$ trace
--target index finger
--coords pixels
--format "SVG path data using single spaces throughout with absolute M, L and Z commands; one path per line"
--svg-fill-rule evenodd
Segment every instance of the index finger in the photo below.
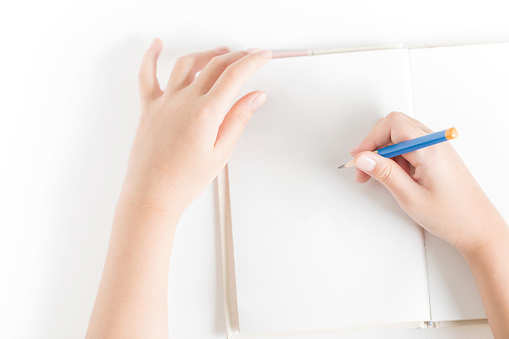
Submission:
M 220 110 L 226 114 L 226 110 L 238 94 L 244 83 L 257 71 L 265 65 L 266 65 L 271 58 L 272 54 L 270 50 L 263 50 L 255 53 L 249 54 L 227 67 L 206 95 L 207 95 L 214 105 L 217 105 Z
M 361 143 L 351 154 L 354 156 L 363 151 L 372 151 L 376 149 L 384 147 L 390 144 L 398 143 L 426 135 L 428 134 L 409 117 L 403 113 L 397 112 L 392 112 L 379 122 L 372 129 Z M 410 153 L 403 155 L 415 167 L 417 159 Z

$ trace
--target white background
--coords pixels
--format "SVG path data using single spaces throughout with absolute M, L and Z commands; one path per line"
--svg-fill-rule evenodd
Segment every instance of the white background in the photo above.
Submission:
M 141 55 L 153 36 L 161 37 L 166 45 L 160 61 L 159 77 L 163 86 L 175 57 L 186 53 L 225 44 L 235 49 L 253 47 L 281 49 L 341 47 L 400 43 L 415 46 L 509 41 L 509 23 L 504 1 L 338 1 L 126 1 L 31 1 L 2 3 L 0 14 L 1 51 L 0 56 L 0 150 L 2 158 L 0 169 L 1 212 L 0 219 L 0 338 L 80 338 L 84 335 L 98 285 L 107 247 L 111 220 L 138 114 L 138 102 L 136 85 L 137 69 Z M 170 332 L 174 338 L 224 338 L 224 317 L 221 304 L 217 220 L 213 186 L 186 214 L 178 230 L 170 270 Z M 357 333 L 324 337 L 360 338 L 491 338 L 487 326 L 434 330 L 409 330 L 375 333 Z

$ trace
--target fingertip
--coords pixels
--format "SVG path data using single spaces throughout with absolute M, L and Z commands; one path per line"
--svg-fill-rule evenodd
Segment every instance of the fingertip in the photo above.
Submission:
M 260 51 L 260 49 L 258 48 L 248 48 L 250 49 L 246 49 L 246 52 L 250 54 L 252 54 Z
M 145 52 L 144 57 L 144 61 L 147 65 L 152 64 L 158 59 L 160 54 L 162 50 L 162 40 L 158 38 L 153 38 L 152 42 L 148 48 Z
M 154 37 L 149 47 L 149 49 L 153 49 L 157 51 L 162 49 L 162 40 L 160 38 Z
M 354 160 L 354 165 L 355 163 L 356 168 L 364 172 L 370 172 L 375 169 L 376 165 L 376 161 L 373 156 L 374 154 L 371 152 L 360 152 Z
M 262 50 L 252 54 L 260 56 L 265 59 L 270 60 L 272 57 L 272 51 L 267 49 L 266 50 Z
M 350 153 L 352 156 L 356 156 L 358 152 L 358 150 L 360 146 L 360 144 L 357 144 L 357 145 L 353 147 L 350 151 Z
M 266 101 L 267 100 L 267 96 L 266 93 L 262 92 L 255 92 L 255 94 L 252 99 L 250 103 L 250 105 L 253 111 L 257 109 L 263 105 Z
M 222 54 L 230 52 L 230 49 L 226 46 L 218 46 L 220 47 L 216 47 L 213 51 L 219 54 Z
M 151 43 L 150 44 L 149 48 L 158 47 L 156 46 L 161 46 L 163 43 L 161 39 L 157 38 L 153 38 Z

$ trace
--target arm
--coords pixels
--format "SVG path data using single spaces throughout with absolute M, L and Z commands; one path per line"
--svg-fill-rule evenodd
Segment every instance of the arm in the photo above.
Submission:
M 452 147 L 449 142 L 429 147 L 390 159 L 384 158 L 369 151 L 385 146 L 391 143 L 397 143 L 431 133 L 431 130 L 416 120 L 401 113 L 394 112 L 378 122 L 362 143 L 352 150 L 357 171 L 356 181 L 360 183 L 367 182 L 371 176 L 385 185 L 401 206 L 416 222 L 429 231 L 454 246 L 464 257 L 475 277 L 492 330 L 496 338 L 509 338 L 509 228 L 499 213 L 489 200 Z
M 232 102 L 247 79 L 271 59 L 271 51 L 230 52 L 225 48 L 190 55 L 179 59 L 174 67 L 165 92 L 160 89 L 156 76 L 157 59 L 162 49 L 162 42 L 156 38 L 143 58 L 139 79 L 140 84 L 141 114 L 135 138 L 132 146 L 127 172 L 115 213 L 106 262 L 87 333 L 87 338 L 168 338 L 167 296 L 169 263 L 173 239 L 179 218 L 188 205 L 203 192 L 228 160 L 246 124 L 255 110 L 264 103 L 266 96 L 261 92 L 252 92 L 240 99 L 229 109 Z

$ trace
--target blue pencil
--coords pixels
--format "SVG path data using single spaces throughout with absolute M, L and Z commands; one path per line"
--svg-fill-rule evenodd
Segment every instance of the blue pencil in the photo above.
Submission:
M 392 145 L 373 151 L 375 153 L 387 158 L 390 158 L 407 153 L 423 148 L 439 143 L 450 140 L 454 139 L 459 135 L 455 127 L 449 129 L 437 132 L 424 136 Z M 353 160 L 337 168 L 343 168 L 354 167 Z

